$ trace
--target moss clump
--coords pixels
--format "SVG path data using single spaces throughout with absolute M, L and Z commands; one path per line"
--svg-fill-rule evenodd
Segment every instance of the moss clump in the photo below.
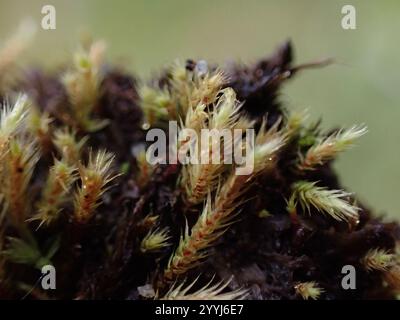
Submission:
M 399 238 L 399 226 L 376 217 L 351 194 L 343 190 L 331 165 L 332 160 L 367 130 L 362 126 L 323 134 L 317 124 L 307 124 L 305 115 L 291 112 L 280 103 L 278 97 L 282 84 L 303 69 L 315 65 L 292 66 L 292 46 L 287 42 L 270 57 L 250 66 L 232 65 L 225 70 L 189 59 L 185 65 L 174 65 L 162 71 L 160 77 L 139 88 L 135 78 L 102 62 L 102 46 L 95 44 L 83 50 L 67 73 L 48 74 L 38 70 L 31 70 L 11 85 L 2 86 L 0 96 L 11 96 L 16 90 L 27 94 L 16 101 L 13 108 L 3 107 L 0 124 L 1 161 L 0 166 L 1 244 L 0 267 L 0 299 L 16 299 L 26 295 L 32 299 L 146 299 L 150 298 L 181 299 L 247 298 L 252 299 L 394 299 L 400 287 L 399 256 L 395 246 Z M 164 128 L 169 120 L 181 120 L 180 133 L 183 129 L 255 129 L 255 154 L 254 171 L 248 176 L 235 175 L 232 165 L 170 164 L 152 166 L 145 161 L 144 151 L 146 129 Z M 57 269 L 57 289 L 49 291 L 34 286 L 41 274 L 39 269 L 50 262 Z M 343 290 L 341 267 L 353 264 L 357 273 L 357 287 L 353 290 Z M 90 88 L 88 97 L 82 88 Z

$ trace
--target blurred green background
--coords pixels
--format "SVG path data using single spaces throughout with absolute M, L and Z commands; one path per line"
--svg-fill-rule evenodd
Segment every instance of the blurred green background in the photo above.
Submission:
M 14 31 L 21 19 L 32 16 L 39 25 L 42 16 L 40 12 L 43 5 L 53 4 L 57 11 L 57 29 L 52 31 L 39 30 L 34 45 L 21 62 L 52 68 L 67 60 L 76 46 L 80 33 L 89 31 L 94 37 L 105 39 L 109 46 L 109 58 L 122 64 L 141 76 L 149 77 L 162 66 L 178 58 L 204 58 L 214 62 L 223 62 L 229 59 L 251 62 L 270 53 L 283 40 L 290 38 L 294 42 L 296 63 L 300 63 L 325 57 L 336 57 L 337 64 L 323 69 L 306 71 L 285 87 L 281 97 L 290 107 L 301 109 L 308 108 L 313 119 L 323 118 L 323 127 L 349 126 L 355 123 L 366 123 L 369 128 L 369 134 L 360 140 L 357 147 L 339 157 L 336 165 L 344 185 L 357 193 L 360 198 L 379 213 L 400 218 L 400 137 L 399 121 L 400 117 L 400 73 L 399 67 L 400 1 L 393 0 L 303 1 L 261 0 L 257 1 L 221 0 L 190 1 L 186 0 L 117 1 L 101 0 L 72 1 L 0 0 L 0 40 Z M 357 30 L 343 30 L 341 26 L 341 7 L 346 4 L 354 4 L 357 14 Z

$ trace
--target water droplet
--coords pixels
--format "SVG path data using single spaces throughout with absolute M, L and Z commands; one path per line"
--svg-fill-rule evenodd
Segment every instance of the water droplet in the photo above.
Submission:
M 197 62 L 196 65 L 195 69 L 199 76 L 201 76 L 205 75 L 208 71 L 208 65 L 206 61 L 205 60 L 201 60 Z

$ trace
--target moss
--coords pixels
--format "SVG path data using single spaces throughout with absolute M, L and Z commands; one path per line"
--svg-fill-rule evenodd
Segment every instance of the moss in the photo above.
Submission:
M 274 157 L 273 165 L 249 182 L 243 183 L 243 190 L 237 193 L 235 212 L 238 221 L 222 228 L 225 232 L 207 243 L 204 253 L 184 274 L 173 279 L 165 279 L 164 271 L 174 254 L 186 225 L 189 236 L 204 207 L 202 201 L 188 205 L 182 181 L 182 166 L 174 164 L 157 166 L 149 169 L 143 180 L 143 154 L 134 150 L 145 144 L 144 116 L 135 77 L 109 66 L 100 68 L 102 77 L 85 120 L 108 121 L 106 125 L 90 131 L 75 125 L 74 109 L 62 81 L 63 73 L 47 74 L 38 70 L 28 72 L 15 88 L 26 93 L 41 113 L 55 120 L 47 124 L 50 136 L 66 127 L 75 128 L 76 141 L 87 141 L 81 145 L 79 166 L 87 162 L 92 149 L 104 149 L 114 154 L 113 175 L 121 168 L 122 174 L 114 180 L 109 189 L 100 191 L 101 198 L 84 224 L 73 220 L 74 204 L 63 192 L 63 204 L 58 218 L 54 223 L 38 228 L 39 221 L 27 221 L 22 228 L 9 223 L 12 213 L 6 207 L 6 215 L 1 225 L 1 244 L 8 254 L 1 256 L 0 266 L 4 265 L 0 273 L 0 299 L 20 298 L 26 294 L 26 289 L 34 285 L 40 274 L 31 264 L 9 259 L 17 242 L 34 243 L 36 258 L 50 249 L 57 238 L 57 246 L 48 257 L 57 269 L 57 289 L 45 294 L 38 289 L 30 293 L 29 298 L 82 299 L 145 299 L 140 294 L 144 285 L 155 290 L 160 296 L 200 294 L 203 298 L 204 291 L 211 286 L 210 297 L 219 295 L 212 290 L 222 287 L 227 297 L 246 297 L 250 299 L 303 299 L 296 289 L 302 284 L 315 284 L 320 290 L 314 296 L 320 299 L 340 299 L 395 298 L 396 289 L 395 280 L 385 285 L 385 270 L 372 270 L 364 265 L 366 255 L 377 249 L 396 257 L 395 248 L 400 232 L 398 224 L 384 222 L 346 192 L 341 193 L 350 206 L 357 206 L 359 222 L 338 221 L 327 215 L 319 214 L 318 207 L 296 206 L 296 221 L 287 211 L 289 200 L 293 194 L 293 186 L 300 181 L 316 182 L 317 190 L 344 190 L 331 164 L 333 156 L 317 163 L 309 170 L 299 169 L 299 153 L 305 155 L 310 148 L 330 135 L 321 135 L 317 125 L 304 125 L 302 119 L 290 121 L 290 112 L 279 101 L 281 86 L 304 68 L 315 65 L 293 66 L 293 51 L 290 43 L 285 43 L 273 55 L 250 66 L 235 64 L 223 71 L 211 65 L 210 70 L 224 73 L 224 81 L 218 81 L 218 91 L 208 90 L 206 102 L 196 90 L 196 102 L 207 104 L 208 110 L 218 106 L 219 91 L 231 87 L 242 104 L 239 119 L 249 119 L 261 136 L 267 135 L 263 130 L 285 133 L 285 144 Z M 29 182 L 28 191 L 32 201 L 26 204 L 34 213 L 35 203 L 39 203 L 54 156 L 62 160 L 62 153 L 53 142 L 48 145 L 52 152 L 42 153 Z M 176 93 L 176 80 L 180 73 L 166 69 L 160 77 L 150 82 L 149 87 L 175 102 L 161 105 L 169 110 L 163 116 L 175 117 L 183 110 L 188 99 Z M 354 291 L 341 289 L 342 267 L 349 264 L 355 266 L 357 273 L 357 287 Z M 204 71 L 205 63 L 189 60 L 180 72 L 186 75 Z M 164 232 L 156 250 L 143 250 L 143 243 L 160 230 Z M 219 195 L 218 183 L 208 190 L 213 199 Z M 72 184 L 70 195 L 85 185 L 78 181 Z M 398 265 L 390 265 L 391 280 Z M 219 181 L 225 181 L 229 173 L 223 171 Z M 191 283 L 191 289 L 178 294 Z M 175 112 L 171 112 L 171 105 L 177 106 Z M 11 236 L 21 241 L 8 241 Z M 192 81 L 190 76 L 183 81 Z

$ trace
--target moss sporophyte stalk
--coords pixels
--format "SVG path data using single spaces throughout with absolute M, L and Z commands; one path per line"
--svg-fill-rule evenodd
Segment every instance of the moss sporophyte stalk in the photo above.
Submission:
M 14 66 L 31 39 L 17 34 L 0 52 L 0 96 L 2 103 L 0 114 L 0 299 L 150 299 L 394 299 L 400 290 L 399 225 L 375 215 L 358 200 L 355 194 L 344 189 L 332 167 L 332 161 L 355 145 L 367 131 L 365 124 L 326 132 L 307 119 L 309 112 L 293 112 L 278 100 L 282 85 L 307 68 L 325 65 L 325 61 L 294 66 L 292 45 L 286 42 L 269 57 L 248 65 L 238 63 L 222 68 L 202 60 L 168 65 L 153 80 L 141 80 L 107 61 L 104 41 L 81 44 L 67 66 L 54 73 L 25 67 L 23 72 Z M 37 286 L 38 270 L 50 264 L 57 273 L 56 290 Z M 358 285 L 347 291 L 341 286 L 344 266 L 356 269 Z

